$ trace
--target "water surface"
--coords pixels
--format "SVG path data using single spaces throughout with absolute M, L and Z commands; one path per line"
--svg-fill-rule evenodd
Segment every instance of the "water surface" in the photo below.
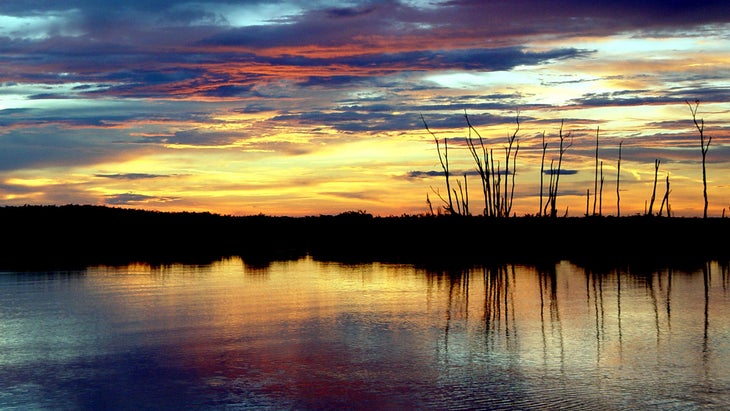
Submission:
M 434 271 L 403 265 L 373 263 L 349 265 L 303 259 L 253 267 L 236 258 L 205 265 L 94 267 L 81 271 L 30 273 L 0 272 L 0 406 L 4 409 L 163 409 L 298 409 L 730 409 L 730 275 L 726 266 L 713 262 L 700 269 L 635 272 L 625 268 L 596 273 L 565 262 L 544 267 L 510 265 L 452 271 Z

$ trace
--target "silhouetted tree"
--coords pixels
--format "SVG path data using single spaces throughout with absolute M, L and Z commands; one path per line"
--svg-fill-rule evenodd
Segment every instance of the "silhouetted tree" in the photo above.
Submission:
M 658 172 L 660 161 L 661 160 L 655 159 L 655 171 L 653 189 L 647 213 L 648 215 L 652 215 L 653 211 L 653 205 L 655 201 Z
M 485 206 L 483 212 L 484 216 L 494 216 L 492 192 L 493 194 L 491 178 L 495 175 L 491 172 L 489 158 L 490 154 L 486 147 L 484 140 L 478 131 L 472 125 L 465 110 L 464 116 L 467 123 L 468 129 L 467 145 L 476 165 L 477 171 L 480 177 Z M 479 144 L 478 149 L 471 133 L 476 134 Z M 482 154 L 480 158 L 479 150 Z
M 429 197 L 428 193 L 427 192 L 426 201 L 429 209 L 429 213 L 432 217 L 434 214 L 434 212 L 432 204 Z
M 556 173 L 554 167 L 554 159 L 552 159 L 550 165 L 549 173 L 550 175 L 548 190 L 548 196 L 543 213 L 544 216 L 550 215 L 547 210 L 552 206 L 553 192 L 555 183 L 554 182 Z
M 600 177 L 599 198 L 599 208 L 598 215 L 602 217 L 602 197 L 604 181 L 603 168 L 603 161 L 601 161 L 600 164 Z
M 712 139 L 710 135 L 705 142 L 704 127 L 704 119 L 697 120 L 697 111 L 700 103 L 699 100 L 695 100 L 694 107 L 688 100 L 686 102 L 690 109 L 695 126 L 699 132 L 702 158 L 702 167 L 703 189 L 704 203 L 703 218 L 707 218 L 708 202 L 706 176 L 706 155 Z
M 667 217 L 671 217 L 671 214 L 669 202 L 670 187 L 669 176 L 667 173 L 666 180 L 666 187 L 665 194 L 662 200 L 662 201 L 658 215 L 662 216 L 664 206 L 666 203 L 667 211 Z
M 485 205 L 484 216 L 509 216 L 513 202 L 515 185 L 516 165 L 516 160 L 519 149 L 519 141 L 515 147 L 517 134 L 520 128 L 519 119 L 519 110 L 516 118 L 517 126 L 513 134 L 508 137 L 508 144 L 505 148 L 505 169 L 503 173 L 500 169 L 499 161 L 495 169 L 493 151 L 487 149 L 484 140 L 479 132 L 474 128 L 466 111 L 464 115 L 468 128 L 467 146 L 476 165 L 476 169 L 481 179 Z M 505 175 L 504 185 L 502 187 L 501 174 Z M 510 159 L 512 159 L 512 169 L 510 172 Z M 511 173 L 511 179 L 507 178 Z
M 444 153 L 442 155 L 438 138 L 429 128 L 422 114 L 421 119 L 427 132 L 434 138 L 440 163 L 444 174 L 446 185 L 447 195 L 447 199 L 444 199 L 436 189 L 434 191 L 444 203 L 444 209 L 449 214 L 456 214 L 456 210 L 454 209 L 451 191 L 450 180 L 450 175 L 448 159 L 448 148 L 447 139 L 444 137 Z
M 512 135 L 508 137 L 508 145 L 505 149 L 505 180 L 504 191 L 505 197 L 504 216 L 509 216 L 511 212 L 514 194 L 514 184 L 516 172 L 516 160 L 519 149 L 519 140 L 514 150 L 513 169 L 511 175 L 511 188 L 508 189 L 508 176 L 510 172 L 509 167 L 509 161 L 517 135 L 520 129 L 519 114 L 519 109 L 516 115 L 516 128 Z M 507 197 L 508 190 L 510 192 L 509 197 Z
M 563 157 L 565 152 L 572 144 L 572 140 L 566 144 L 566 139 L 571 136 L 571 132 L 564 136 L 563 131 L 564 120 L 561 120 L 561 125 L 559 131 L 559 135 L 560 143 L 557 170 L 552 170 L 552 162 L 551 165 L 551 182 L 550 197 L 548 201 L 551 209 L 550 214 L 551 217 L 556 217 L 557 213 L 556 202 Z M 554 175 L 554 187 L 552 183 L 553 182 L 552 175 Z
M 597 127 L 596 134 L 595 160 L 594 173 L 594 192 L 593 211 L 593 215 L 596 215 L 596 210 L 598 190 L 598 177 L 599 155 L 599 127 Z
M 618 158 L 617 169 L 616 195 L 617 199 L 617 217 L 620 217 L 620 189 L 619 191 L 620 183 L 620 175 L 621 161 L 622 145 L 623 141 L 622 140 L 619 144 Z
M 543 130 L 542 135 L 542 153 L 540 173 L 540 192 L 539 196 L 540 200 L 538 212 L 538 216 L 544 215 L 543 210 L 543 190 L 544 168 L 544 164 L 545 156 L 547 148 L 547 144 L 545 141 L 545 133 Z
M 457 200 L 457 210 L 458 214 L 465 215 L 470 215 L 469 206 L 469 201 L 467 181 L 467 174 L 464 172 L 463 177 L 464 185 L 462 186 L 461 182 L 457 179 L 457 185 L 459 189 L 459 195 L 456 194 L 456 191 L 454 191 L 455 196 Z M 461 197 L 461 200 L 458 199 Z

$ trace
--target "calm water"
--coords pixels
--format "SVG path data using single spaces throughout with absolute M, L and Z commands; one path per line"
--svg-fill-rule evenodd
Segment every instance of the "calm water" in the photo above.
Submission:
M 237 258 L 202 266 L 165 266 L 94 267 L 83 271 L 44 273 L 0 273 L 0 409 L 37 409 L 157 409 L 297 409 L 730 409 L 730 272 L 713 261 L 705 271 L 668 270 L 639 273 L 618 270 L 597 275 L 566 262 L 539 269 L 528 266 L 500 266 L 452 272 L 434 272 L 403 265 L 322 263 L 309 259 L 271 264 L 265 268 L 249 266 Z

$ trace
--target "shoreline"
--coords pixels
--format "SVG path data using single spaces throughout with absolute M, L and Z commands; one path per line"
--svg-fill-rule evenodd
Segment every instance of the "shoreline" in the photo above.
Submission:
M 350 262 L 374 261 L 432 265 L 461 266 L 501 263 L 522 263 L 541 264 L 566 260 L 598 267 L 623 264 L 656 265 L 696 264 L 709 260 L 730 261 L 730 247 L 724 233 L 730 232 L 730 218 L 662 217 L 651 216 L 525 217 L 493 218 L 478 216 L 409 216 L 379 217 L 359 212 L 307 217 L 243 216 L 226 216 L 208 213 L 162 212 L 100 206 L 67 205 L 63 206 L 38 206 L 0 207 L 0 219 L 6 238 L 0 257 L 0 269 L 17 269 L 24 270 L 138 263 L 160 264 L 208 262 L 239 255 L 244 261 L 263 264 L 272 261 L 294 259 L 308 255 L 319 260 Z

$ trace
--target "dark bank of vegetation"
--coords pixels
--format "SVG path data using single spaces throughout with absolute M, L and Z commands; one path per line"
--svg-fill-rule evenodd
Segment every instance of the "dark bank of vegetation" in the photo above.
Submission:
M 0 269 L 39 269 L 81 267 L 92 265 L 118 265 L 139 262 L 153 264 L 186 263 L 208 263 L 224 257 L 239 256 L 249 264 L 265 264 L 274 260 L 298 258 L 309 255 L 316 259 L 342 262 L 372 261 L 461 266 L 504 262 L 515 263 L 547 263 L 564 259 L 593 265 L 608 264 L 667 264 L 701 263 L 708 260 L 730 261 L 730 250 L 726 237 L 730 229 L 730 218 L 665 218 L 653 216 L 556 218 L 526 217 L 495 218 L 455 215 L 378 217 L 362 212 L 306 217 L 277 217 L 261 215 L 237 217 L 206 213 L 160 212 L 98 206 L 67 205 L 63 206 L 0 207 L 0 217 L 5 239 L 0 256 Z

